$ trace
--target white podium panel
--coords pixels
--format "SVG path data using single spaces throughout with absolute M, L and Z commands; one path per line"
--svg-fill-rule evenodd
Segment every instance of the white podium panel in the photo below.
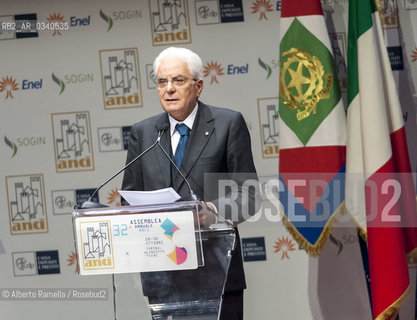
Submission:
M 75 229 L 77 250 L 79 254 L 80 275 L 159 271 L 196 269 L 198 266 L 194 222 L 193 211 L 177 211 L 175 212 L 164 212 L 137 214 L 99 216 L 84 216 L 75 218 L 74 225 Z

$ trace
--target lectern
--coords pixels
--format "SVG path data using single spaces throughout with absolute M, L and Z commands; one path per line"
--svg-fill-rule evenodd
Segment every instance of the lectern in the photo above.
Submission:
M 80 274 L 86 276 L 101 274 L 111 274 L 113 281 L 114 319 L 120 320 L 193 319 L 215 320 L 219 318 L 225 283 L 236 238 L 232 224 L 216 214 L 217 222 L 210 225 L 200 225 L 198 215 L 204 204 L 198 201 L 187 201 L 156 205 L 119 207 L 113 208 L 76 209 L 73 213 L 73 225 L 75 245 L 77 251 Z

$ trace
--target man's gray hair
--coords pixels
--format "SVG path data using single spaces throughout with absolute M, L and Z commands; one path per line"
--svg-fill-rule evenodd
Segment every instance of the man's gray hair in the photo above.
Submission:
M 181 59 L 187 63 L 189 69 L 193 79 L 197 80 L 202 79 L 203 73 L 203 64 L 201 58 L 197 54 L 190 50 L 186 48 L 176 47 L 169 47 L 161 52 L 155 59 L 153 63 L 153 69 L 155 77 L 156 77 L 159 66 L 162 61 L 166 58 L 172 58 L 172 57 Z

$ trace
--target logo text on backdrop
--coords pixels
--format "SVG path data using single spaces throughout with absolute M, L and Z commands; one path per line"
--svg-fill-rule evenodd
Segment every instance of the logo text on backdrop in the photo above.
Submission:
M 184 44 L 191 43 L 191 33 L 189 19 L 187 0 L 175 0 L 155 1 L 149 0 L 150 14 L 152 33 L 152 42 L 154 46 L 159 46 L 171 44 Z
M 57 172 L 86 171 L 94 170 L 94 163 L 90 125 L 90 117 L 88 111 L 80 111 L 82 112 L 62 113 L 54 113 L 51 115 L 52 119 L 54 142 L 56 169 Z
M 10 231 L 12 235 L 18 235 L 38 233 L 44 233 L 48 232 L 48 226 L 47 217 L 43 174 L 33 174 L 31 175 L 9 176 L 6 177 L 6 183 L 9 209 Z
M 102 81 L 104 105 L 106 110 L 115 109 L 141 107 L 142 105 L 142 98 L 140 78 L 138 54 L 137 48 L 128 48 L 124 49 L 99 50 Z
M 262 158 L 278 158 L 279 152 L 279 139 L 278 122 L 279 118 L 278 109 L 278 97 L 273 98 L 258 98 L 258 105 L 259 121 L 261 133 Z

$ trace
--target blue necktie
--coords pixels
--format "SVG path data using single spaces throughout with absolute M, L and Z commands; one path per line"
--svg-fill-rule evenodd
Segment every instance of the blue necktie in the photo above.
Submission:
M 189 136 L 190 130 L 186 125 L 182 123 L 178 123 L 176 126 L 177 131 L 179 132 L 181 137 L 180 138 L 174 157 L 175 162 L 178 168 L 179 167 L 180 167 L 184 157 L 185 151 Z

